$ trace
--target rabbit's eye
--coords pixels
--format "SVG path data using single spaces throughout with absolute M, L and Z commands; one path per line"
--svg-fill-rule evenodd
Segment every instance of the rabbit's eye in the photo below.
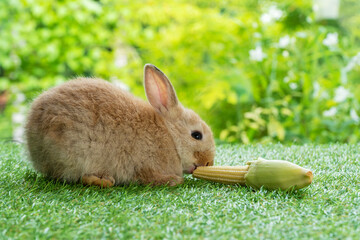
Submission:
M 201 132 L 197 131 L 193 131 L 191 134 L 192 137 L 197 140 L 201 140 L 202 138 L 203 137 Z

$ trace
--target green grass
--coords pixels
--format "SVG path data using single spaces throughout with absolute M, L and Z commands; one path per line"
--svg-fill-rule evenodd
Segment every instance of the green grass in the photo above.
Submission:
M 128 239 L 132 238 L 143 239 L 267 239 L 358 239 L 360 226 L 360 149 L 360 145 L 342 145 L 338 144 L 294 146 L 272 145 L 233 146 L 227 145 L 218 146 L 215 165 L 243 165 L 246 161 L 259 157 L 288 160 L 313 170 L 315 179 L 310 187 L 296 192 L 289 193 L 261 190 L 256 192 L 244 187 L 230 186 L 193 179 L 191 176 L 186 177 L 184 185 L 172 188 L 168 187 L 120 186 L 109 189 L 101 189 L 79 185 L 71 185 L 50 181 L 35 173 L 24 157 L 22 145 L 11 143 L 0 143 L 0 168 L 1 172 L 0 183 L 0 238 L 29 239 L 98 239 L 103 238 Z

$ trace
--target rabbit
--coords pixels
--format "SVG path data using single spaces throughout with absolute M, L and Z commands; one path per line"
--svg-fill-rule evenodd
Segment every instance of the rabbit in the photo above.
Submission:
M 215 151 L 215 145 L 210 127 L 193 111 L 182 106 L 171 83 L 165 74 L 152 64 L 146 64 L 144 68 L 144 86 L 148 103 L 142 100 L 102 79 L 80 77 L 66 82 L 43 93 L 34 100 L 29 111 L 26 127 L 26 143 L 29 155 L 29 159 L 36 170 L 48 177 L 71 183 L 81 182 L 85 185 L 93 185 L 104 187 L 134 183 L 146 185 L 168 185 L 173 186 L 183 183 L 183 174 L 190 174 L 199 166 L 213 166 Z

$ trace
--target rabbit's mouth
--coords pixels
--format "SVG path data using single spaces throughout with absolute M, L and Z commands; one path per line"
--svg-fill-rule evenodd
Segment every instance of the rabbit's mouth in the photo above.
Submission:
M 185 168 L 183 172 L 187 174 L 192 174 L 195 170 L 197 167 L 197 166 L 195 163 L 194 165 L 186 169 Z

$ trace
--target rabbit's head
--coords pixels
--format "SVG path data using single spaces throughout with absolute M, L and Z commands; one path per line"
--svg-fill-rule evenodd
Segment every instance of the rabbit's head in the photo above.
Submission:
M 181 160 L 184 173 L 191 173 L 195 170 L 197 166 L 212 166 L 215 153 L 215 146 L 211 130 L 203 120 L 193 111 L 182 106 L 178 100 L 174 89 L 167 76 L 157 68 L 150 64 L 146 64 L 144 72 L 144 84 L 147 98 L 150 103 L 155 109 L 157 113 L 161 116 L 164 121 L 169 133 L 174 141 L 177 152 Z

